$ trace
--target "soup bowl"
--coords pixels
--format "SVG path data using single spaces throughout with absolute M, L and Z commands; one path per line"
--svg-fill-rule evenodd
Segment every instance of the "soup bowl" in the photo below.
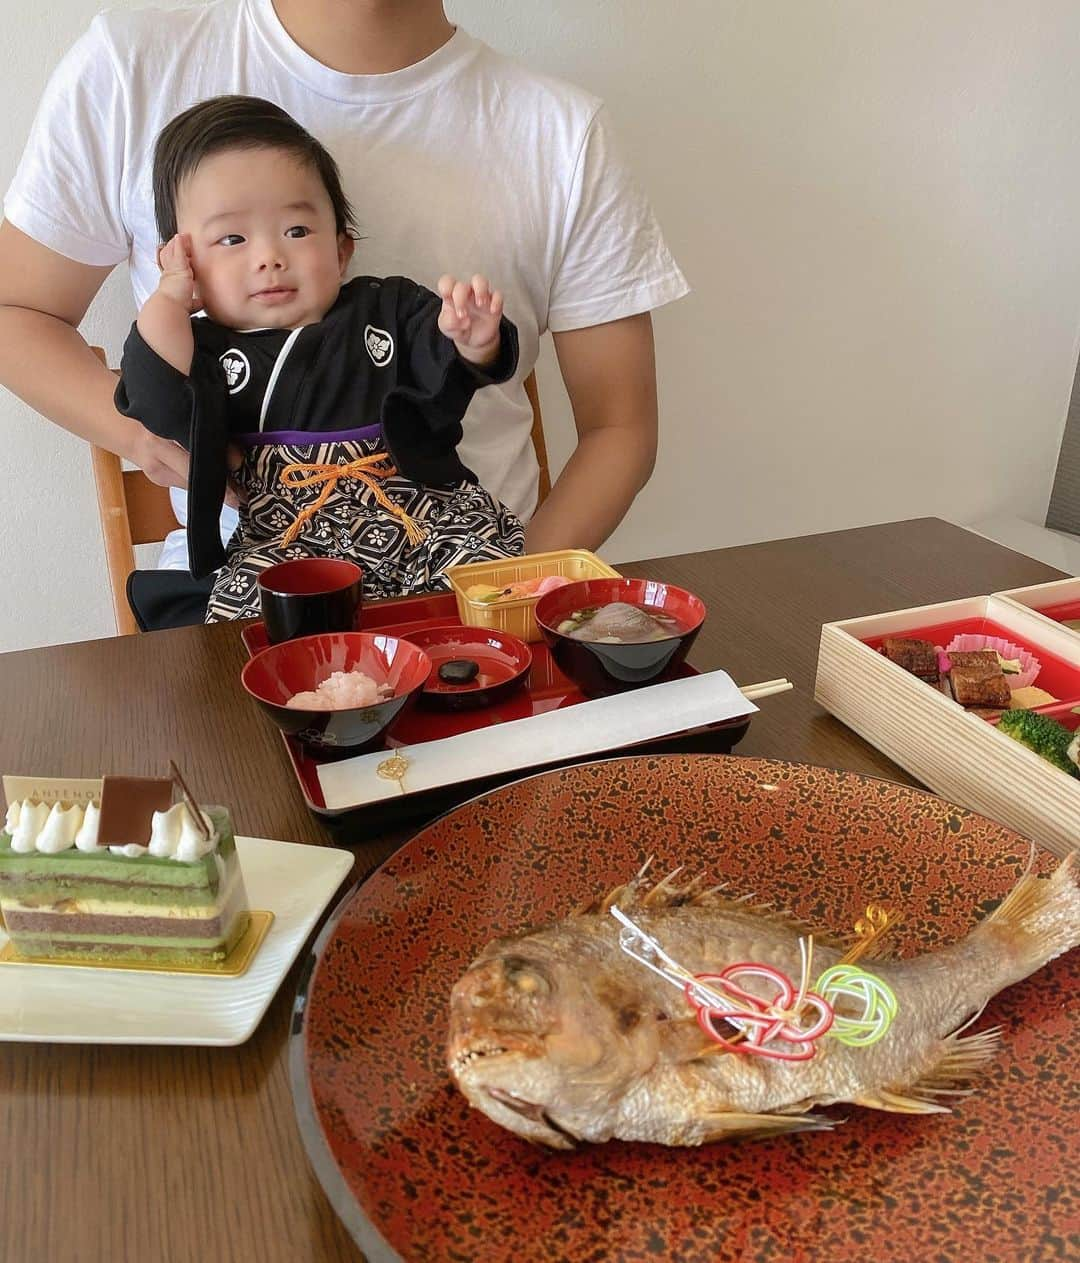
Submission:
M 536 620 L 541 633 L 558 667 L 588 696 L 598 696 L 653 684 L 671 677 L 684 660 L 708 613 L 701 599 L 686 590 L 658 580 L 619 577 L 590 579 L 568 585 L 544 595 L 536 605 Z M 647 642 L 605 642 L 584 640 L 571 636 L 564 626 L 576 612 L 615 602 L 629 603 L 673 621 L 670 635 Z
M 297 739 L 320 759 L 343 757 L 379 747 L 394 723 L 415 700 L 431 672 L 431 662 L 425 653 L 411 642 L 388 635 L 348 632 L 310 636 L 278 643 L 253 656 L 240 674 L 243 687 L 282 732 Z M 392 686 L 393 696 L 370 705 L 329 710 L 290 707 L 286 704 L 295 694 L 314 690 L 335 672 L 349 672 L 356 669 L 378 683 Z

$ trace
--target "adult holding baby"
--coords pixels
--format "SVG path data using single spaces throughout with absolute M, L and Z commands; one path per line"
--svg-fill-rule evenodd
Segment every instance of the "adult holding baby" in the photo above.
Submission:
M 150 173 L 155 138 L 169 119 L 199 100 L 229 92 L 275 100 L 324 143 L 342 167 L 346 194 L 363 210 L 353 272 L 409 275 L 433 289 L 442 273 L 496 275 L 519 334 L 521 359 L 513 379 L 476 396 L 466 418 L 460 456 L 491 492 L 527 521 L 536 503 L 536 466 L 530 443 L 531 410 L 521 384 L 534 365 L 542 331 L 551 330 L 578 427 L 578 446 L 544 505 L 527 524 L 529 550 L 599 545 L 617 525 L 651 471 L 656 441 L 656 394 L 650 310 L 687 292 L 646 202 L 617 156 L 602 106 L 588 94 L 525 70 L 449 23 L 441 0 L 211 0 L 206 5 L 167 11 L 114 12 L 96 19 L 53 74 L 5 205 L 0 234 L 0 381 L 58 424 L 133 461 L 163 486 L 187 486 L 187 453 L 116 412 L 114 383 L 77 334 L 77 325 L 112 267 L 127 259 L 139 306 L 158 285 L 158 246 Z

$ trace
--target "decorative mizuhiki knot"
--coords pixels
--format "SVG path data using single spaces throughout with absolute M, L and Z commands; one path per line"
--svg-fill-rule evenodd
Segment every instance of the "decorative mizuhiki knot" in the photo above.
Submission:
M 724 1050 L 782 1061 L 807 1061 L 815 1055 L 815 1042 L 830 1030 L 836 1018 L 831 1007 L 821 995 L 806 989 L 805 979 L 799 988 L 781 970 L 759 962 L 738 962 L 715 974 L 699 974 L 684 987 L 686 996 L 696 1010 L 699 1027 Z M 734 980 L 755 977 L 773 993 L 767 1000 L 747 990 Z M 736 1030 L 738 1036 L 734 1040 L 724 1034 L 718 1022 Z
M 869 1046 L 877 1042 L 887 1031 L 898 1011 L 898 1002 L 891 988 L 879 978 L 851 964 L 837 964 L 826 970 L 817 981 L 817 991 L 834 1009 L 834 1021 L 830 1034 L 843 1044 L 855 1047 Z M 837 1010 L 840 999 L 848 999 L 861 1009 L 861 1017 L 844 1016 Z
M 815 1056 L 820 1039 L 829 1036 L 848 1046 L 865 1047 L 877 1042 L 887 1032 L 899 1008 L 893 991 L 880 979 L 851 964 L 842 962 L 824 971 L 811 991 L 813 937 L 800 937 L 801 977 L 798 985 L 780 969 L 766 962 L 736 961 L 717 973 L 693 974 L 667 954 L 657 941 L 632 921 L 617 905 L 609 909 L 620 923 L 619 944 L 623 951 L 683 992 L 703 1033 L 716 1045 L 715 1051 L 786 1062 L 807 1062 Z M 853 1017 L 836 1012 L 836 1001 L 842 999 L 857 1007 Z M 740 983 L 756 979 L 756 990 L 752 991 Z M 885 928 L 881 918 L 875 918 L 879 933 Z

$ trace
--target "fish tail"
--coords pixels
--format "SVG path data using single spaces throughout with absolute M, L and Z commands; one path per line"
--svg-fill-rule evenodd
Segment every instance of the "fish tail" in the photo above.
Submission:
M 996 943 L 1007 946 L 1012 963 L 1015 981 L 1025 977 L 1058 956 L 1080 944 L 1080 890 L 1077 851 L 1067 856 L 1050 878 L 1040 878 L 1027 872 L 1004 900 L 975 932 L 980 935 L 993 935 Z

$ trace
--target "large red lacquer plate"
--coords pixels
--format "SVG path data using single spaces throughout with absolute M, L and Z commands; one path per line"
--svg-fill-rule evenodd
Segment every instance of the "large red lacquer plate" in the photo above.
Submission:
M 908 955 L 961 936 L 1010 889 L 1028 862 L 1029 844 L 1009 830 L 926 793 L 854 774 L 758 759 L 671 755 L 612 760 L 541 774 L 467 803 L 425 829 L 346 899 L 316 946 L 300 996 L 292 1053 L 294 1093 L 309 1155 L 336 1208 L 370 1259 L 483 1260 L 805 1260 L 1025 1260 L 1078 1257 L 1077 1131 L 1080 952 L 1074 952 L 993 1000 L 975 1028 L 1003 1025 L 1003 1052 L 952 1116 L 909 1117 L 847 1107 L 830 1111 L 847 1122 L 834 1131 L 683 1150 L 619 1142 L 561 1154 L 534 1148 L 470 1109 L 450 1083 L 442 1059 L 451 984 L 490 938 L 563 915 L 597 892 L 627 878 L 651 854 L 660 873 L 681 863 L 790 909 L 811 923 L 846 931 L 870 900 L 903 907 L 895 947 Z M 1056 861 L 1040 853 L 1042 872 Z

